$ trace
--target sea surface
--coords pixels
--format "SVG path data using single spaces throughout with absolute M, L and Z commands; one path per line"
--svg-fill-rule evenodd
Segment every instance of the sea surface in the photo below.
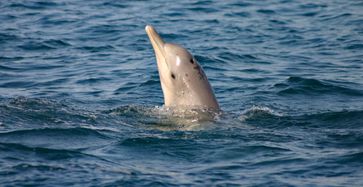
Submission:
M 0 186 L 363 186 L 363 2 L 358 0 L 315 0 L 227 1 L 191 0 L 183 1 L 43 0 L 7 0 L 0 3 Z M 205 118 L 197 111 L 189 111 L 184 115 L 163 107 L 163 98 L 153 50 L 144 29 L 146 24 L 152 24 L 166 41 L 179 44 L 187 48 L 201 64 L 211 83 L 222 110 L 211 119 Z

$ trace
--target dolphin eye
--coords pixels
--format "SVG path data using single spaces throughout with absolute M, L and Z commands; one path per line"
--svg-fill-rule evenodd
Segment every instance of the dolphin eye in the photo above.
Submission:
M 175 78 L 175 77 L 174 73 L 171 73 L 171 76 L 174 80 Z
M 194 64 L 194 60 L 192 59 L 190 59 L 190 63 Z

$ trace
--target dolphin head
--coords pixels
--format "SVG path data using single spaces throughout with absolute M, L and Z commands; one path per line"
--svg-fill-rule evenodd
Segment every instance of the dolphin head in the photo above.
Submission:
M 177 44 L 165 43 L 164 41 L 152 26 L 147 25 L 145 29 L 155 52 L 161 85 L 164 96 L 164 102 L 166 106 L 205 107 L 209 108 L 220 109 L 216 100 L 212 89 L 202 68 L 194 57 L 184 48 Z

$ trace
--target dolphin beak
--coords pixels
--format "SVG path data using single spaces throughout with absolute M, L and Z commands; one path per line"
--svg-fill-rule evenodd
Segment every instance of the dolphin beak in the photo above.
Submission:
M 151 25 L 147 25 L 145 28 L 146 32 L 153 47 L 155 54 L 160 80 L 161 85 L 164 95 L 164 100 L 166 99 L 165 95 L 170 95 L 170 88 L 169 88 L 171 84 L 170 82 L 170 78 L 168 79 L 167 77 L 169 70 L 168 64 L 166 58 L 165 46 L 165 42 L 163 40 L 153 27 Z
M 156 57 L 159 62 L 160 58 L 164 58 L 165 57 L 164 46 L 165 42 L 163 40 L 153 27 L 151 25 L 147 25 L 145 28 L 147 34 L 155 52 Z

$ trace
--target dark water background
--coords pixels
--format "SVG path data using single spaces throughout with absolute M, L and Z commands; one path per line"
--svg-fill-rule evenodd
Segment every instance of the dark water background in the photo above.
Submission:
M 260 1 L 113 1 L 59 0 L 55 1 L 37 0 L 7 0 L 0 3 L 0 186 L 44 185 L 49 186 L 90 186 L 94 185 L 129 186 L 170 186 L 189 185 L 208 186 L 212 185 L 315 186 L 363 186 L 363 2 L 358 0 L 337 1 L 309 1 L 286 0 Z M 144 30 L 145 24 L 153 24 L 167 41 L 183 45 L 192 52 L 204 68 L 224 112 L 215 121 L 195 122 L 191 119 L 171 118 L 167 111 L 161 107 L 163 102 L 153 51 Z

